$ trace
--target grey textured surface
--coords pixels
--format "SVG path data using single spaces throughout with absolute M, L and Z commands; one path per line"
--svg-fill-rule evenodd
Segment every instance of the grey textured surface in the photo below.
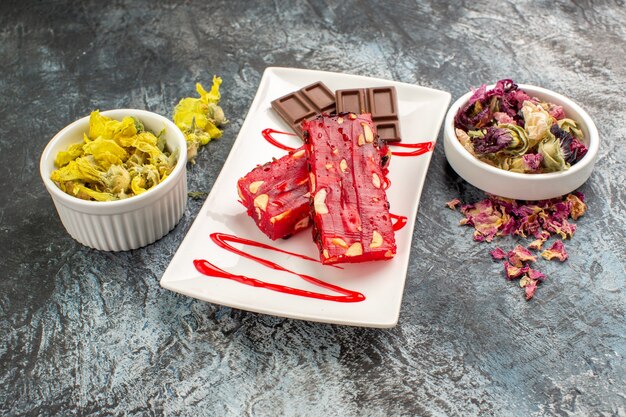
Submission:
M 263 2 L 232 1 L 210 2 L 1 2 L 0 7 L 0 171 L 2 199 L 0 203 L 0 415 L 515 415 L 626 415 L 625 175 L 626 68 L 624 64 L 626 9 L 623 2 L 371 2 L 314 0 Z M 489 260 L 489 245 L 472 242 L 470 229 L 458 227 L 459 214 L 443 207 L 453 197 L 473 202 L 483 195 L 457 177 L 445 161 L 441 137 L 431 163 L 414 232 L 411 260 L 399 325 L 389 331 L 325 325 L 247 313 L 194 300 L 161 289 L 157 282 L 203 202 L 191 199 L 183 219 L 173 232 L 149 247 L 125 253 L 104 253 L 82 247 L 66 234 L 38 175 L 38 159 L 47 141 L 65 125 L 96 108 L 142 107 L 168 116 L 179 98 L 191 94 L 196 81 L 208 82 L 214 73 L 224 77 L 222 105 L 231 121 L 223 137 L 203 150 L 189 175 L 190 191 L 208 191 L 219 173 L 267 66 L 285 66 L 336 71 L 391 79 L 451 91 L 454 100 L 470 88 L 506 77 L 558 91 L 580 103 L 594 118 L 603 140 L 596 169 L 582 189 L 590 206 L 568 248 L 570 259 L 563 264 L 544 262 L 542 268 L 550 277 L 531 302 L 524 302 L 521 289 L 503 279 L 500 265 Z M 499 243 L 513 248 L 513 238 Z

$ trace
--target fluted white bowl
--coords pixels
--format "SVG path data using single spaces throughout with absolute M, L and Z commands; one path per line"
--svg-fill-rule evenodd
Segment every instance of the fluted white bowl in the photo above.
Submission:
M 567 170 L 553 173 L 529 174 L 511 172 L 494 167 L 478 159 L 464 148 L 456 137 L 454 125 L 454 118 L 460 107 L 464 105 L 470 98 L 473 92 L 468 92 L 453 103 L 446 116 L 444 124 L 444 148 L 446 157 L 451 166 L 464 180 L 476 187 L 488 193 L 503 197 L 522 200 L 540 200 L 558 197 L 573 191 L 582 185 L 590 176 L 597 158 L 600 141 L 598 131 L 591 117 L 576 103 L 562 95 L 546 89 L 530 85 L 518 85 L 530 96 L 562 106 L 567 117 L 577 121 L 584 134 L 584 142 L 589 150 L 583 158 Z M 491 84 L 490 89 L 495 86 Z
M 178 160 L 172 173 L 161 183 L 142 194 L 122 200 L 106 202 L 86 201 L 64 193 L 49 177 L 55 169 L 54 160 L 59 151 L 67 149 L 70 144 L 82 142 L 84 133 L 89 129 L 89 116 L 83 118 L 74 122 L 63 129 L 53 137 L 44 150 L 40 160 L 40 174 L 65 228 L 74 239 L 91 248 L 108 251 L 121 251 L 139 248 L 155 242 L 172 230 L 181 219 L 185 209 L 187 198 L 187 186 L 186 173 L 187 151 L 185 137 L 173 122 L 162 116 L 148 111 L 132 109 L 116 109 L 100 113 L 118 121 L 127 116 L 133 116 L 143 123 L 146 129 L 157 133 L 165 129 L 166 148 L 171 152 L 178 150 Z

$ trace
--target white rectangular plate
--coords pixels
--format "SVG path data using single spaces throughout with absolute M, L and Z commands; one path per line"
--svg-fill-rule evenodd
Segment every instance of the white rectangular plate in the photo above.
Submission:
M 326 266 L 297 257 L 241 244 L 233 244 L 236 248 L 272 261 L 292 271 L 312 276 L 340 287 L 359 292 L 365 296 L 364 301 L 348 303 L 303 297 L 242 284 L 233 280 L 202 275 L 194 267 L 194 259 L 205 259 L 226 271 L 264 281 L 314 292 L 333 294 L 294 275 L 272 269 L 219 247 L 209 238 L 212 233 L 221 232 L 264 243 L 290 252 L 319 258 L 318 250 L 312 239 L 310 230 L 306 230 L 286 240 L 272 241 L 259 231 L 238 200 L 236 185 L 238 180 L 253 168 L 285 153 L 264 140 L 260 132 L 267 128 L 290 132 L 289 128 L 270 108 L 270 101 L 320 80 L 332 90 L 395 85 L 397 93 L 399 117 L 403 143 L 435 142 L 451 97 L 447 92 L 381 79 L 327 72 L 285 68 L 268 68 L 264 73 L 258 91 L 227 160 L 207 199 L 160 281 L 163 287 L 191 297 L 235 308 L 273 315 L 321 322 L 370 327 L 393 327 L 397 324 L 408 266 L 413 228 L 419 201 L 432 152 L 414 157 L 392 157 L 389 176 L 392 185 L 387 191 L 392 213 L 408 217 L 407 225 L 396 233 L 398 254 L 390 261 L 342 265 L 342 269 Z M 297 137 L 281 135 L 282 142 L 295 148 L 302 145 Z M 221 146 L 218 141 L 207 146 Z M 398 147 L 397 151 L 411 151 Z

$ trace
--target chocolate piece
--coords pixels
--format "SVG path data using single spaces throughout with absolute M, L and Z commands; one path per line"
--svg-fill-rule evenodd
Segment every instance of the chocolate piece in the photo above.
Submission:
M 399 121 L 398 117 L 396 89 L 392 86 L 378 87 L 359 89 L 345 89 L 336 91 L 336 109 L 337 113 L 370 113 L 379 136 L 381 140 L 392 142 L 397 142 L 401 140 Z
M 305 120 L 310 120 L 322 113 L 335 113 L 335 95 L 326 85 L 321 82 L 316 82 L 305 87 L 297 91 L 290 93 L 271 102 L 271 106 L 281 117 L 298 135 L 302 137 L 301 121 Z

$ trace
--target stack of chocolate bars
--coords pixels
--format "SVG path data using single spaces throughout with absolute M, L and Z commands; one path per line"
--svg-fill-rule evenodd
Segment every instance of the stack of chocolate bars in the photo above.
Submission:
M 396 254 L 396 243 L 385 190 L 387 183 L 387 166 L 391 154 L 386 141 L 400 141 L 396 93 L 393 87 L 330 91 L 323 83 L 317 82 L 273 101 L 271 106 L 304 140 L 304 146 L 274 161 L 258 166 L 237 182 L 240 200 L 259 228 L 271 239 L 286 238 L 313 224 L 313 239 L 320 250 L 320 259 L 323 264 L 347 263 L 389 259 Z

